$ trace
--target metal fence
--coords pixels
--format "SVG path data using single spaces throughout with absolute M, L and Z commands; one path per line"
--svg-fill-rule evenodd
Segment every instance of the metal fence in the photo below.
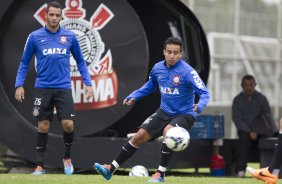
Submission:
M 210 50 L 211 60 L 211 66 L 208 87 L 211 93 L 211 101 L 208 106 L 208 112 L 211 112 L 213 108 L 223 107 L 230 108 L 234 97 L 242 90 L 240 85 L 242 76 L 248 73 L 255 76 L 258 84 L 257 89 L 266 95 L 273 109 L 274 117 L 278 120 L 281 116 L 280 110 L 282 107 L 281 97 L 282 87 L 282 0 L 277 0 L 273 1 L 269 0 L 193 0 L 182 0 L 195 14 L 201 23 L 207 35 Z M 233 134 L 229 129 L 234 129 L 230 117 L 225 117 L 226 129 Z

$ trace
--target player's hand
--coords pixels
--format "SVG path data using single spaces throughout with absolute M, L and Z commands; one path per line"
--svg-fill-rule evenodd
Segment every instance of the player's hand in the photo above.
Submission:
M 135 103 L 136 102 L 135 98 L 126 99 L 128 98 L 124 99 L 123 104 L 126 105 L 131 105 Z
M 93 98 L 93 91 L 92 86 L 85 86 L 85 91 L 86 99 L 89 100 L 92 96 Z
M 194 112 L 198 112 L 198 108 L 197 104 L 193 104 L 193 110 Z
M 15 99 L 20 102 L 22 103 L 25 97 L 24 94 L 24 88 L 22 87 L 17 87 L 15 93 Z

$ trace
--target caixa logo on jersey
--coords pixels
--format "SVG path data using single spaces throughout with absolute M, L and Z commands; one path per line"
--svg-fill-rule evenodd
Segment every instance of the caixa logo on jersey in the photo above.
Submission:
M 89 20 L 85 20 L 86 10 L 82 7 L 83 3 L 82 0 L 66 0 L 65 7 L 62 12 L 63 19 L 60 24 L 64 28 L 71 30 L 76 34 L 85 59 L 87 63 L 89 72 L 91 76 L 93 89 L 94 93 L 94 97 L 87 101 L 84 95 L 84 85 L 75 61 L 73 57 L 70 58 L 70 65 L 72 85 L 72 90 L 75 106 L 77 110 L 88 109 L 94 109 L 108 107 L 117 104 L 118 84 L 117 76 L 112 66 L 112 57 L 111 50 L 109 49 L 105 51 L 105 46 L 99 33 L 99 30 L 105 28 L 108 23 L 114 18 L 114 13 L 105 4 L 101 3 Z M 47 4 L 43 4 L 35 13 L 34 16 L 38 22 L 44 26 L 46 23 L 45 15 Z M 62 37 L 60 42 L 64 42 L 67 38 Z

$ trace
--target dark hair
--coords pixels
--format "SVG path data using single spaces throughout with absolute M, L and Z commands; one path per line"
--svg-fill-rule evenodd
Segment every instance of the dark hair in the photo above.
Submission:
M 183 42 L 181 41 L 182 40 L 176 37 L 170 37 L 168 38 L 167 38 L 164 44 L 164 49 L 166 49 L 166 46 L 169 44 L 179 45 L 181 50 L 182 50 Z
M 255 76 L 253 76 L 249 74 L 248 74 L 244 76 L 243 77 L 241 83 L 242 85 L 243 83 L 243 81 L 246 80 L 253 80 L 256 84 L 256 81 L 254 77 Z
M 47 4 L 46 13 L 50 12 L 49 11 L 49 8 L 52 7 L 58 8 L 62 10 L 62 6 L 59 2 L 55 1 L 54 1 L 52 2 L 51 2 Z

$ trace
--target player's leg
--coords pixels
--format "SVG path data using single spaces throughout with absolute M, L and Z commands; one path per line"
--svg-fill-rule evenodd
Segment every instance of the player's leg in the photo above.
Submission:
M 156 138 L 162 134 L 163 127 L 165 124 L 160 126 L 160 120 L 158 111 L 144 121 L 137 133 L 133 136 L 131 140 L 124 145 L 120 151 L 120 152 L 110 165 L 100 165 L 99 163 L 95 163 L 94 166 L 98 173 L 100 173 L 105 179 L 109 180 L 116 169 L 125 161 L 132 156 L 141 145 L 147 142 L 152 139 Z
M 75 118 L 74 105 L 71 90 L 58 89 L 54 92 L 56 95 L 55 99 L 54 97 L 54 102 L 56 107 L 57 113 L 58 118 L 60 119 L 62 124 L 63 130 L 64 148 L 65 146 L 64 153 L 63 163 L 64 165 L 64 173 L 67 174 L 73 174 L 74 170 L 73 165 L 71 159 L 71 150 L 74 138 L 74 116 Z
M 117 156 L 113 161 L 111 164 L 107 165 L 108 164 L 103 165 L 96 163 L 95 162 L 94 167 L 100 175 L 101 174 L 105 179 L 109 180 L 114 172 L 115 172 L 115 170 L 119 168 L 119 166 L 132 156 L 141 145 L 145 143 L 149 140 L 151 139 L 151 137 L 147 131 L 145 129 L 141 128 L 140 128 L 137 133 L 133 136 L 131 140 L 126 143 L 122 148 Z
M 164 180 L 166 170 L 169 162 L 173 153 L 174 152 L 167 147 L 165 142 L 163 141 L 162 145 L 161 154 L 161 159 L 157 172 L 153 175 L 151 179 L 148 180 L 148 182 L 163 182 Z M 192 127 L 195 120 L 195 119 L 193 116 L 189 115 L 181 115 L 171 119 L 170 123 L 164 128 L 163 133 L 163 137 L 165 137 L 167 131 L 171 128 L 177 126 L 185 128 L 187 130 L 188 130 Z
M 256 170 L 250 167 L 247 168 L 247 169 L 254 178 L 264 181 L 269 184 L 274 184 L 278 181 L 278 177 L 282 163 L 282 157 L 281 159 L 282 151 L 282 117 L 280 120 L 280 127 L 278 136 L 278 140 L 276 144 L 275 143 L 274 151 L 271 163 L 269 167 L 267 168 L 258 169 Z
M 278 140 L 276 144 L 275 145 L 273 157 L 272 161 L 268 169 L 270 172 L 271 173 L 277 176 L 279 175 L 281 164 L 282 166 L 282 156 L 281 158 L 282 152 L 282 117 L 280 120 L 280 127 L 278 136 Z
M 167 166 L 171 157 L 173 153 L 173 151 L 169 149 L 166 145 L 163 138 L 163 140 L 161 150 L 161 160 L 160 162 L 157 170 L 148 181 L 149 182 L 164 182 L 165 173 L 167 168 Z M 167 125 L 164 130 L 164 132 L 167 132 L 170 128 L 174 127 L 171 125 Z M 165 133 L 164 134 L 165 136 Z
M 62 124 L 64 132 L 63 135 L 65 151 L 64 152 L 63 162 L 64 166 L 64 173 L 69 175 L 74 173 L 74 170 L 73 165 L 71 159 L 71 149 L 73 142 L 74 137 L 74 133 L 73 129 L 74 125 L 73 120 L 62 120 Z
M 38 123 L 37 148 L 36 146 L 37 154 L 37 166 L 35 170 L 32 174 L 34 175 L 45 174 L 44 166 L 45 156 L 46 149 L 48 140 L 48 133 L 50 125 L 50 120 L 52 120 L 52 111 L 51 94 L 49 90 L 45 89 L 35 89 L 34 96 L 33 116 L 37 119 Z
M 73 120 L 62 120 L 62 124 L 64 132 L 63 135 L 64 142 L 65 146 L 64 159 L 70 159 L 71 157 L 71 148 L 73 143 L 74 135 L 74 125 Z
M 140 146 L 147 142 L 151 139 L 151 137 L 147 130 L 140 128 L 137 133 L 133 136 L 131 140 L 126 143 L 122 148 L 120 152 L 114 161 L 118 164 L 116 165 L 112 164 L 110 165 L 114 167 L 114 169 L 116 169 L 129 158 L 133 155 Z
M 49 119 L 44 121 L 39 121 L 38 124 L 37 144 L 36 151 L 37 149 L 37 166 L 32 174 L 34 175 L 45 174 L 44 164 L 45 162 L 45 156 L 48 139 L 48 132 L 50 125 Z

